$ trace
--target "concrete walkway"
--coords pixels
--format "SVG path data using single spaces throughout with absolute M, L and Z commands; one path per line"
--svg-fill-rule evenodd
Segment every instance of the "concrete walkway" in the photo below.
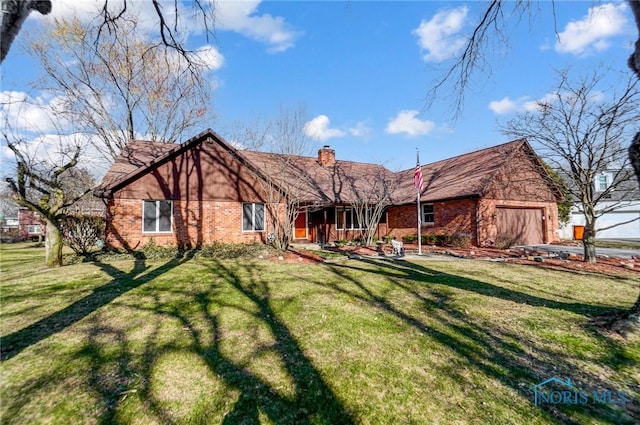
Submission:
M 542 244 L 540 245 L 530 245 L 516 246 L 512 248 L 522 248 L 544 252 L 555 253 L 566 252 L 581 255 L 585 254 L 582 246 L 570 246 L 547 244 Z M 640 258 L 640 249 L 629 249 L 607 248 L 602 248 L 596 247 L 596 256 L 600 256 L 605 255 L 611 258 L 617 258 L 630 259 L 634 257 Z

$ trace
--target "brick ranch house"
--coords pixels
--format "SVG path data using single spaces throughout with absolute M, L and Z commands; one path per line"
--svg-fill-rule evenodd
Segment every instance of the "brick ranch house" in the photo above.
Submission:
M 414 168 L 395 173 L 379 165 L 336 160 L 334 150 L 326 146 L 319 150 L 318 157 L 289 156 L 235 149 L 214 132 L 208 130 L 179 145 L 133 140 L 115 160 L 95 194 L 104 200 L 107 213 L 107 246 L 136 249 L 152 241 L 159 245 L 200 246 L 215 242 L 248 243 L 265 242 L 274 225 L 265 210 L 265 204 L 271 201 L 268 187 L 293 188 L 299 201 L 299 211 L 293 231 L 294 241 L 324 243 L 359 237 L 361 230 L 352 207 L 382 181 L 389 192 L 390 201 L 376 229 L 377 237 L 390 236 L 398 238 L 417 233 L 416 190 L 413 186 Z M 525 139 L 508 143 L 422 166 L 424 187 L 421 193 L 422 233 L 469 233 L 475 245 L 490 247 L 500 233 L 512 235 L 520 243 L 547 243 L 557 240 L 558 219 L 557 204 L 562 195 L 542 166 L 541 162 Z

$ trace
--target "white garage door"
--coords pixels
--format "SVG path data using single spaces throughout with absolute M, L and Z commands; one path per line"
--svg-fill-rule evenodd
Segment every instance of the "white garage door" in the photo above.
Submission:
M 620 225 L 606 230 L 598 231 L 596 235 L 596 239 L 623 239 L 640 238 L 640 220 L 637 220 L 630 223 Z M 640 216 L 640 213 L 613 212 L 605 215 L 597 219 L 596 226 L 597 229 L 607 227 L 614 224 L 621 223 L 636 219 Z

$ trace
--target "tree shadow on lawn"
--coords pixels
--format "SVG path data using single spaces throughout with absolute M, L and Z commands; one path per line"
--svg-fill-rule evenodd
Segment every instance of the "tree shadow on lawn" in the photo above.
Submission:
M 98 309 L 108 304 L 120 296 L 161 275 L 191 259 L 191 255 L 172 259 L 161 266 L 145 273 L 148 269 L 144 255 L 137 255 L 133 268 L 130 272 L 126 273 L 107 263 L 97 262 L 98 267 L 109 275 L 113 279 L 106 284 L 94 289 L 92 293 L 74 302 L 66 307 L 19 330 L 0 338 L 0 361 L 7 361 L 27 348 L 63 330 L 81 320 Z
M 312 283 L 331 289 L 392 315 L 466 359 L 465 364 L 515 390 L 520 396 L 533 403 L 534 399 L 533 386 L 553 376 L 563 379 L 570 376 L 573 382 L 579 382 L 582 390 L 591 394 L 595 391 L 610 390 L 633 394 L 634 389 L 619 387 L 600 376 L 575 366 L 580 357 L 567 351 L 559 351 L 493 326 L 483 325 L 452 305 L 448 293 L 441 291 L 442 287 L 451 287 L 532 306 L 558 309 L 582 315 L 598 314 L 613 309 L 609 307 L 555 301 L 500 287 L 484 282 L 444 273 L 402 260 L 397 261 L 360 259 L 341 264 L 327 264 L 328 268 L 340 278 L 340 284 L 327 283 L 326 279 Z M 592 399 L 589 404 L 545 404 L 539 407 L 556 419 L 568 424 L 581 423 L 569 416 L 573 412 L 582 414 L 599 421 L 634 424 L 640 415 L 640 407 L 635 400 L 619 406 L 594 403 Z M 429 318 L 422 318 L 410 313 L 391 298 L 378 294 L 368 287 L 363 279 L 357 279 L 350 270 L 386 275 L 388 281 L 420 302 Z M 605 361 L 615 370 L 615 363 L 628 365 L 631 360 L 625 355 L 624 348 L 617 342 L 598 335 L 609 349 Z M 463 385 L 473 386 L 461 372 L 462 367 L 450 367 L 447 372 Z M 361 263 L 376 266 L 375 271 Z M 423 295 L 425 288 L 430 296 Z
M 226 302 L 223 297 L 210 292 L 196 294 L 194 298 L 200 308 L 201 314 L 207 319 L 212 337 L 210 341 L 206 341 L 202 334 L 180 310 L 174 310 L 171 315 L 178 318 L 190 333 L 195 352 L 201 355 L 211 370 L 229 386 L 241 392 L 232 410 L 226 414 L 222 424 L 259 424 L 259 412 L 263 412 L 273 422 L 279 424 L 309 424 L 314 423 L 353 424 L 354 420 L 304 352 L 284 321 L 280 318 L 272 306 L 269 284 L 259 277 L 265 273 L 254 264 L 246 264 L 237 267 L 243 276 L 218 260 L 213 262 L 210 272 L 241 294 L 250 307 L 244 307 Z M 210 313 L 212 306 L 232 308 L 252 317 L 268 327 L 274 342 L 260 347 L 255 354 L 269 352 L 277 355 L 293 383 L 294 397 L 283 396 L 270 384 L 241 365 L 224 355 L 221 349 L 221 332 L 218 315 Z M 247 280 L 244 275 L 251 276 Z
M 124 395 L 134 390 L 149 414 L 164 424 L 191 423 L 210 423 L 213 419 L 207 416 L 200 417 L 196 411 L 188 412 L 189 418 L 180 417 L 173 406 L 160 399 L 157 374 L 163 357 L 177 352 L 197 355 L 212 373 L 223 382 L 226 387 L 223 398 L 237 397 L 231 409 L 224 414 L 223 425 L 260 424 L 260 413 L 276 424 L 355 424 L 354 419 L 324 380 L 283 320 L 278 315 L 272 305 L 270 288 L 266 280 L 259 277 L 265 273 L 259 265 L 248 263 L 231 266 L 216 260 L 210 260 L 207 289 L 194 290 L 184 285 L 166 288 L 176 301 L 163 301 L 154 293 L 154 303 L 137 304 L 129 302 L 126 307 L 139 309 L 152 314 L 154 329 L 144 341 L 144 352 L 135 367 L 131 365 L 132 355 L 127 347 L 130 345 L 120 333 L 97 323 L 91 334 L 108 332 L 117 340 L 117 360 L 103 356 L 100 342 L 93 340 L 81 355 L 89 356 L 92 366 L 89 384 L 100 398 L 105 409 L 100 423 L 108 424 L 118 420 L 118 410 Z M 231 347 L 235 355 L 244 359 L 240 361 L 228 355 L 230 347 L 228 341 L 223 348 L 226 335 L 220 323 L 226 311 L 240 312 L 255 324 L 242 332 L 251 332 L 265 324 L 273 341 L 261 342 L 256 339 L 250 349 Z M 249 361 L 265 354 L 275 354 L 293 384 L 293 395 L 285 395 L 276 386 L 249 369 Z M 177 320 L 188 341 L 171 338 L 160 339 L 162 323 L 170 323 Z M 216 404 L 216 394 L 208 394 L 204 404 Z M 214 407 L 199 407 L 206 410 L 210 408 L 219 413 L 225 410 Z M 240 297 L 229 295 L 229 289 Z

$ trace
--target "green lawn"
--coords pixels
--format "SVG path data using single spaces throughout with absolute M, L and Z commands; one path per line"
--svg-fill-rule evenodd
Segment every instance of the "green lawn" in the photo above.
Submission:
M 543 270 L 536 267 L 464 260 L 396 261 L 335 259 L 333 263 L 313 265 L 262 261 L 239 261 L 184 257 L 170 260 L 115 260 L 74 264 L 50 271 L 43 266 L 43 249 L 23 245 L 1 245 L 0 250 L 2 363 L 0 421 L 4 424 L 155 424 L 534 424 L 538 423 L 613 424 L 636 423 L 640 415 L 640 341 L 598 331 L 590 325 L 591 317 L 630 307 L 637 296 L 639 279 Z M 583 392 L 620 391 L 631 400 L 624 404 L 600 403 L 590 397 L 587 404 L 534 405 L 534 385 L 553 376 L 570 381 Z

